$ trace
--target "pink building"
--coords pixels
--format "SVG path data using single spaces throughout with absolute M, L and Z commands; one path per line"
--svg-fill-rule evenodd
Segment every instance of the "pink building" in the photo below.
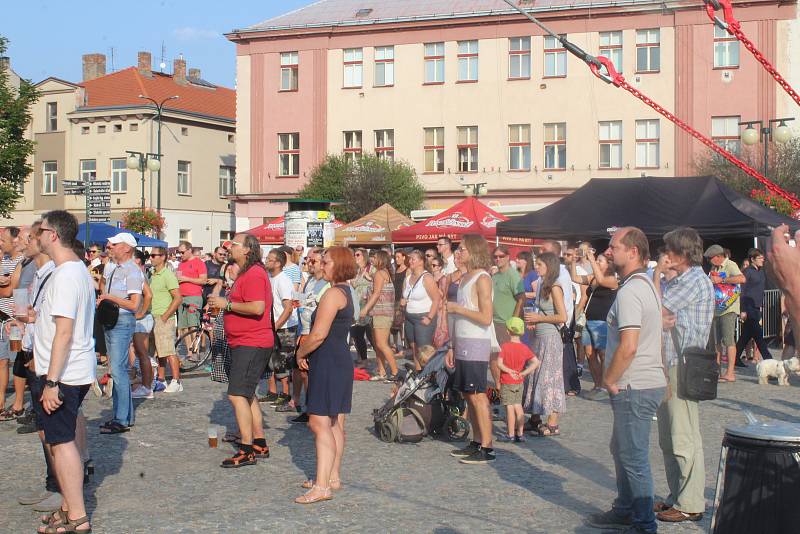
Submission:
M 237 230 L 259 224 L 267 217 L 281 215 L 286 205 L 279 200 L 293 197 L 325 154 L 373 152 L 412 163 L 427 191 L 426 208 L 443 209 L 463 198 L 465 184 L 487 184 L 484 200 L 501 213 L 513 214 L 528 211 L 560 198 L 593 177 L 668 176 L 692 175 L 696 158 L 708 150 L 628 93 L 596 79 L 584 64 L 501 0 L 323 0 L 282 16 L 227 34 L 237 46 Z M 517 0 L 554 30 L 593 55 L 607 55 L 634 86 L 717 142 L 735 148 L 739 145 L 739 120 L 769 119 L 797 109 L 745 48 L 711 23 L 701 1 Z M 758 0 L 735 6 L 735 15 L 752 41 L 788 77 L 794 76 L 789 59 L 798 34 L 796 3 Z

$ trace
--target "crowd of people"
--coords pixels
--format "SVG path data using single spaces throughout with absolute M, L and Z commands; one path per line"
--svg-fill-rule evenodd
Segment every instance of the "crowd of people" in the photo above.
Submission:
M 238 428 L 223 438 L 236 444 L 236 453 L 220 462 L 222 468 L 240 468 L 270 456 L 261 405 L 292 414 L 292 423 L 307 423 L 314 437 L 317 464 L 315 477 L 300 484 L 307 491 L 295 500 L 302 505 L 331 499 L 341 487 L 346 415 L 351 411 L 355 367 L 370 369 L 370 381 L 391 384 L 399 380 L 398 359 L 407 358 L 420 371 L 434 350 L 444 353 L 452 388 L 464 398 L 472 434 L 469 443 L 450 454 L 466 465 L 495 461 L 493 418 L 506 421 L 499 441 L 523 443 L 527 432 L 542 438 L 560 435 L 570 396 L 579 395 L 585 365 L 595 386 L 582 395 L 591 400 L 609 399 L 614 420 L 610 446 L 616 470 L 618 494 L 610 510 L 587 519 L 593 526 L 655 533 L 657 521 L 699 521 L 705 509 L 703 450 L 697 402 L 679 397 L 676 390 L 678 356 L 689 347 L 712 348 L 726 368 L 719 381 L 732 382 L 751 341 L 753 358 L 771 358 L 760 325 L 765 286 L 763 251 L 752 249 L 743 273 L 719 244 L 704 249 L 701 237 L 692 228 L 678 228 L 663 236 L 664 247 L 651 259 L 648 237 L 638 228 L 620 228 L 601 255 L 588 242 L 568 245 L 550 239 L 513 257 L 508 246 L 492 246 L 478 235 L 465 235 L 457 245 L 445 237 L 426 250 L 277 247 L 265 254 L 254 236 L 240 233 L 204 260 L 183 240 L 174 253 L 159 247 L 141 253 L 133 236 L 123 232 L 85 251 L 76 238 L 77 220 L 65 211 L 52 211 L 30 227 L 2 229 L 3 275 L 0 279 L 0 311 L 4 320 L 0 356 L 0 387 L 5 393 L 13 360 L 14 402 L 7 408 L 3 394 L 0 419 L 18 419 L 20 432 L 39 431 L 48 469 L 45 491 L 21 500 L 47 511 L 40 532 L 82 532 L 90 529 L 81 487 L 89 466 L 86 423 L 79 408 L 89 390 L 112 400 L 112 418 L 100 425 L 100 434 L 124 434 L 135 424 L 135 398 L 153 399 L 155 391 L 178 395 L 184 388 L 176 342 L 182 334 L 195 335 L 205 313 L 213 323 L 212 380 L 227 383 L 227 394 Z M 771 253 L 777 282 L 785 291 L 787 314 L 797 313 L 796 252 L 777 230 Z M 649 457 L 650 426 L 656 419 L 669 492 L 667 500 L 655 503 Z M 25 389 L 30 387 L 32 414 L 25 412 Z M 22 310 L 14 290 L 26 290 Z M 368 344 L 375 350 L 374 364 L 368 360 Z M 98 379 L 96 369 L 109 371 Z

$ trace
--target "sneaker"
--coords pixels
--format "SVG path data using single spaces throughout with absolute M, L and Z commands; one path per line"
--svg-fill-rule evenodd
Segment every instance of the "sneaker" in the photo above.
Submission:
M 153 391 L 156 392 L 160 392 L 165 391 L 165 390 L 167 386 L 166 382 L 161 380 L 156 379 L 153 383 Z
M 164 391 L 166 393 L 176 393 L 183 392 L 183 387 L 180 381 L 174 379 L 169 382 Z
M 380 381 L 386 381 L 388 377 L 384 374 L 385 375 L 377 374 L 373 374 L 369 379 L 369 381 L 377 382 Z
M 495 461 L 496 457 L 494 451 L 482 447 L 471 455 L 460 459 L 460 463 L 469 464 L 486 464 Z
M 307 413 L 303 412 L 298 416 L 290 420 L 291 423 L 306 423 L 309 421 L 309 417 Z
M 98 399 L 102 396 L 103 392 L 99 385 L 97 380 L 95 380 L 91 385 L 91 389 L 94 394 Z
M 283 413 L 286 412 L 298 412 L 298 414 L 300 410 L 293 405 L 287 402 L 287 403 L 277 406 L 275 410 L 277 412 Z
M 103 398 L 109 399 L 112 398 L 113 390 L 114 382 L 113 384 L 113 379 L 109 376 L 107 379 L 103 392 Z
M 22 425 L 30 424 L 35 422 L 35 415 L 32 410 L 28 410 L 25 414 L 17 418 L 17 424 Z
M 583 376 L 583 372 L 584 370 L 582 365 L 578 363 L 577 368 L 577 375 L 579 378 Z
M 397 374 L 392 374 L 390 373 L 386 375 L 385 379 L 385 383 L 393 383 L 397 381 Z
M 506 443 L 515 441 L 514 440 L 514 436 L 509 436 L 505 434 L 501 434 L 496 438 L 497 440 L 498 441 Z
M 136 398 L 153 399 L 154 397 L 152 390 L 142 385 L 140 385 L 134 389 L 131 394 L 132 398 Z
M 455 449 L 450 452 L 451 457 L 462 458 L 468 457 L 470 456 L 480 449 L 480 444 L 476 442 L 471 441 L 467 446 L 461 449 Z
M 274 402 L 278 397 L 277 393 L 268 392 L 267 394 L 257 399 L 259 402 L 270 403 Z
M 527 438 L 523 435 L 519 435 L 514 437 L 514 442 L 517 443 L 522 443 L 527 441 Z
M 606 390 L 601 388 L 594 388 L 589 391 L 584 395 L 586 399 L 591 400 L 602 400 L 608 398 L 608 394 Z
M 288 403 L 291 398 L 289 395 L 279 394 L 274 401 L 270 403 L 272 406 L 277 407 L 285 404 Z
M 222 461 L 220 466 L 223 468 L 236 468 L 248 465 L 256 465 L 256 460 L 255 455 L 252 451 L 248 453 L 240 449 L 235 455 Z
M 19 434 L 29 434 L 37 431 L 38 430 L 34 422 L 28 422 L 30 423 L 21 424 L 17 426 L 16 432 Z
M 625 530 L 632 526 L 632 517 L 620 517 L 613 509 L 605 512 L 592 514 L 587 519 L 587 523 L 593 527 L 602 529 Z

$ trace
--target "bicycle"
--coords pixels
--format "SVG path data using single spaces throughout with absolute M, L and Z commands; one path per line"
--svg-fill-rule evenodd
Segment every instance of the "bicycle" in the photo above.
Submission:
M 181 372 L 188 372 L 203 367 L 210 360 L 212 353 L 212 348 L 214 321 L 207 313 L 203 312 L 201 314 L 200 326 L 192 326 L 182 335 L 177 340 L 175 344 L 175 350 L 180 362 L 180 366 Z M 190 304 L 184 304 L 183 306 L 188 313 L 198 313 L 198 307 Z

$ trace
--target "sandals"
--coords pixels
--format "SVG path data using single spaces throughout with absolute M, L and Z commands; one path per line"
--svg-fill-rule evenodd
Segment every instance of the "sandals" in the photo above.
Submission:
M 375 374 L 370 377 L 369 380 L 374 382 L 385 381 L 387 380 L 387 376 L 384 374 Z
M 60 508 L 48 514 L 39 517 L 43 525 L 51 525 L 57 522 L 60 524 L 67 520 L 67 512 Z
M 89 519 L 87 515 L 74 520 L 69 520 L 67 512 L 59 509 L 51 515 L 53 520 L 37 530 L 37 534 L 55 534 L 78 533 L 84 534 L 93 532 L 90 525 L 88 529 L 82 530 L 77 529 L 82 525 L 89 524 Z
M 336 479 L 329 479 L 329 488 L 335 491 L 341 489 L 342 485 L 340 480 Z M 315 481 L 312 479 L 308 479 L 301 484 L 301 487 L 305 489 L 312 489 L 315 485 Z
M 117 434 L 124 433 L 130 431 L 130 427 L 121 424 L 121 423 L 112 420 L 105 424 L 100 427 L 100 434 Z
M 24 408 L 20 410 L 15 410 L 11 408 L 0 411 L 0 421 L 7 421 L 14 420 L 23 415 L 25 412 Z
M 538 437 L 547 437 L 556 436 L 560 435 L 560 430 L 558 425 L 543 424 L 539 426 L 538 433 Z
M 251 445 L 252 446 L 254 457 L 258 459 L 264 459 L 269 458 L 270 454 L 270 450 L 268 446 L 263 447 L 255 444 Z M 234 442 L 236 447 L 241 447 L 241 442 L 239 441 Z
M 256 465 L 255 453 L 247 453 L 243 450 L 240 449 L 237 454 L 224 460 L 220 465 L 223 468 L 236 468 L 248 465 Z
M 333 498 L 330 487 L 324 490 L 318 486 L 312 485 L 311 489 L 303 495 L 295 499 L 294 502 L 300 504 L 312 504 L 318 502 L 332 500 Z M 316 489 L 322 492 L 316 497 L 312 497 L 311 495 Z
M 566 396 L 573 397 L 577 396 L 578 394 L 578 392 L 574 390 L 571 390 L 566 393 Z

